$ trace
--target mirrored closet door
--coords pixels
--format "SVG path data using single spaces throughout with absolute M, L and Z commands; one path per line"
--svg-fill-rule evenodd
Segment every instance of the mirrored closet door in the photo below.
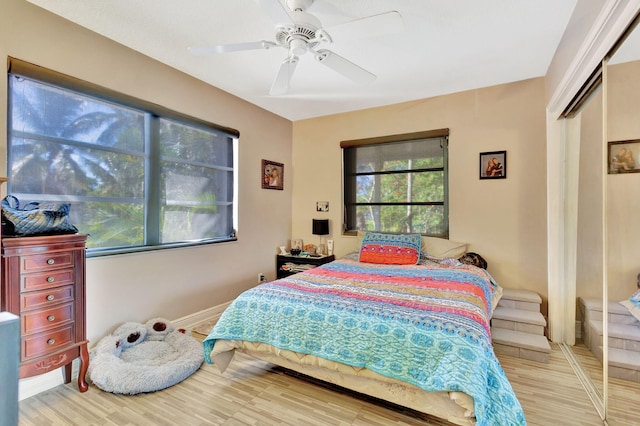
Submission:
M 610 425 L 640 425 L 636 407 L 640 393 L 640 323 L 621 302 L 628 299 L 640 287 L 640 245 L 640 220 L 636 214 L 640 209 L 640 32 L 636 18 L 630 28 L 605 57 L 601 65 L 584 85 L 579 101 L 565 115 L 564 183 L 565 275 L 563 296 L 572 308 L 575 299 L 575 340 L 565 333 L 564 342 L 572 347 L 569 358 L 601 417 Z
M 609 301 L 607 371 L 608 377 L 606 393 L 607 419 L 609 425 L 623 425 L 640 424 L 636 407 L 640 398 L 640 323 L 620 301 L 627 300 L 638 289 L 640 274 L 640 175 L 640 28 L 636 25 L 616 48 L 607 60 L 604 82 L 606 89 L 605 114 L 607 163 L 606 168 L 606 236 L 607 254 L 606 258 L 607 282 L 606 293 Z
M 579 111 L 571 120 L 569 136 L 573 139 L 568 143 L 578 145 L 573 150 L 573 157 L 577 158 L 578 164 L 576 214 L 576 260 L 576 342 L 572 349 L 594 394 L 600 410 L 604 412 L 604 403 L 602 333 L 603 263 L 603 197 L 603 129 L 603 90 L 599 81 Z

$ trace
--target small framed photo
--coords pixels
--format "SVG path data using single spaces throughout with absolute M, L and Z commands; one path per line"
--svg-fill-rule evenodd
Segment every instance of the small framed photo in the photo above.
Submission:
M 613 174 L 636 173 L 640 172 L 640 139 L 634 140 L 608 142 L 608 174 Z
M 302 250 L 303 248 L 303 240 L 301 239 L 292 239 L 291 244 L 291 249 L 295 249 Z
M 481 152 L 479 156 L 479 175 L 480 179 L 504 179 L 507 175 L 507 151 L 493 151 L 491 152 Z
M 283 190 L 284 170 L 284 165 L 280 163 L 262 159 L 261 179 L 262 189 L 268 189 Z
M 316 204 L 316 211 L 319 212 L 328 212 L 329 210 L 329 202 L 327 201 L 317 201 Z

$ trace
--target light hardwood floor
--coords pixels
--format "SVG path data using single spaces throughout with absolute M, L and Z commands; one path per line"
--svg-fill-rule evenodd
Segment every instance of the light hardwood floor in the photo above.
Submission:
M 270 364 L 238 354 L 226 372 L 220 375 L 215 366 L 205 364 L 191 377 L 179 384 L 160 392 L 130 396 L 115 395 L 101 391 L 92 385 L 87 393 L 79 393 L 75 383 L 58 387 L 21 401 L 19 414 L 21 426 L 68 425 L 226 425 L 349 425 L 386 426 L 391 424 L 411 426 L 446 426 L 447 422 L 309 381 L 288 374 Z M 501 355 L 500 361 L 523 407 L 529 425 L 580 425 L 589 426 L 602 424 L 596 412 L 560 349 L 554 345 L 548 365 Z
M 640 403 L 640 383 L 617 379 L 610 377 L 608 381 L 609 395 L 608 420 L 609 426 L 636 426 L 640 425 L 640 410 L 638 407 Z M 603 385 L 602 368 L 601 364 L 584 344 L 580 343 L 573 347 L 573 351 L 577 359 L 587 374 L 591 379 L 596 388 L 602 394 Z

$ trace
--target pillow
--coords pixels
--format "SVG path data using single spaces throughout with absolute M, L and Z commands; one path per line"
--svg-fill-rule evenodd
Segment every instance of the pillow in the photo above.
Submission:
M 439 258 L 444 258 L 449 257 L 458 259 L 466 253 L 467 247 L 466 243 L 455 242 L 447 239 L 435 237 L 424 236 L 422 239 L 422 251 L 432 257 Z
M 496 283 L 494 287 L 494 292 L 491 300 L 492 310 L 492 315 L 493 313 L 497 307 L 499 302 L 503 295 L 503 288 Z
M 360 249 L 359 262 L 382 264 L 417 264 L 420 258 L 421 242 L 421 234 L 390 234 L 371 232 L 366 232 L 364 236 Z
M 483 269 L 487 269 L 488 265 L 486 261 L 483 257 L 476 253 L 472 252 L 467 252 L 461 256 L 458 260 L 462 263 L 472 265 Z
M 632 294 L 630 298 L 621 302 L 620 303 L 627 308 L 632 315 L 638 320 L 640 321 L 640 289 Z

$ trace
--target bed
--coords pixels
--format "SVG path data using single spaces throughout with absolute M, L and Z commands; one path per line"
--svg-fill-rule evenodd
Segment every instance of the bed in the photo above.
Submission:
M 493 351 L 490 333 L 490 318 L 502 290 L 485 270 L 450 258 L 437 261 L 421 256 L 415 265 L 363 261 L 362 251 L 310 270 L 258 286 L 243 293 L 228 307 L 203 343 L 206 362 L 216 364 L 222 372 L 231 361 L 235 352 L 242 352 L 304 374 L 462 425 L 525 425 L 522 409 Z

